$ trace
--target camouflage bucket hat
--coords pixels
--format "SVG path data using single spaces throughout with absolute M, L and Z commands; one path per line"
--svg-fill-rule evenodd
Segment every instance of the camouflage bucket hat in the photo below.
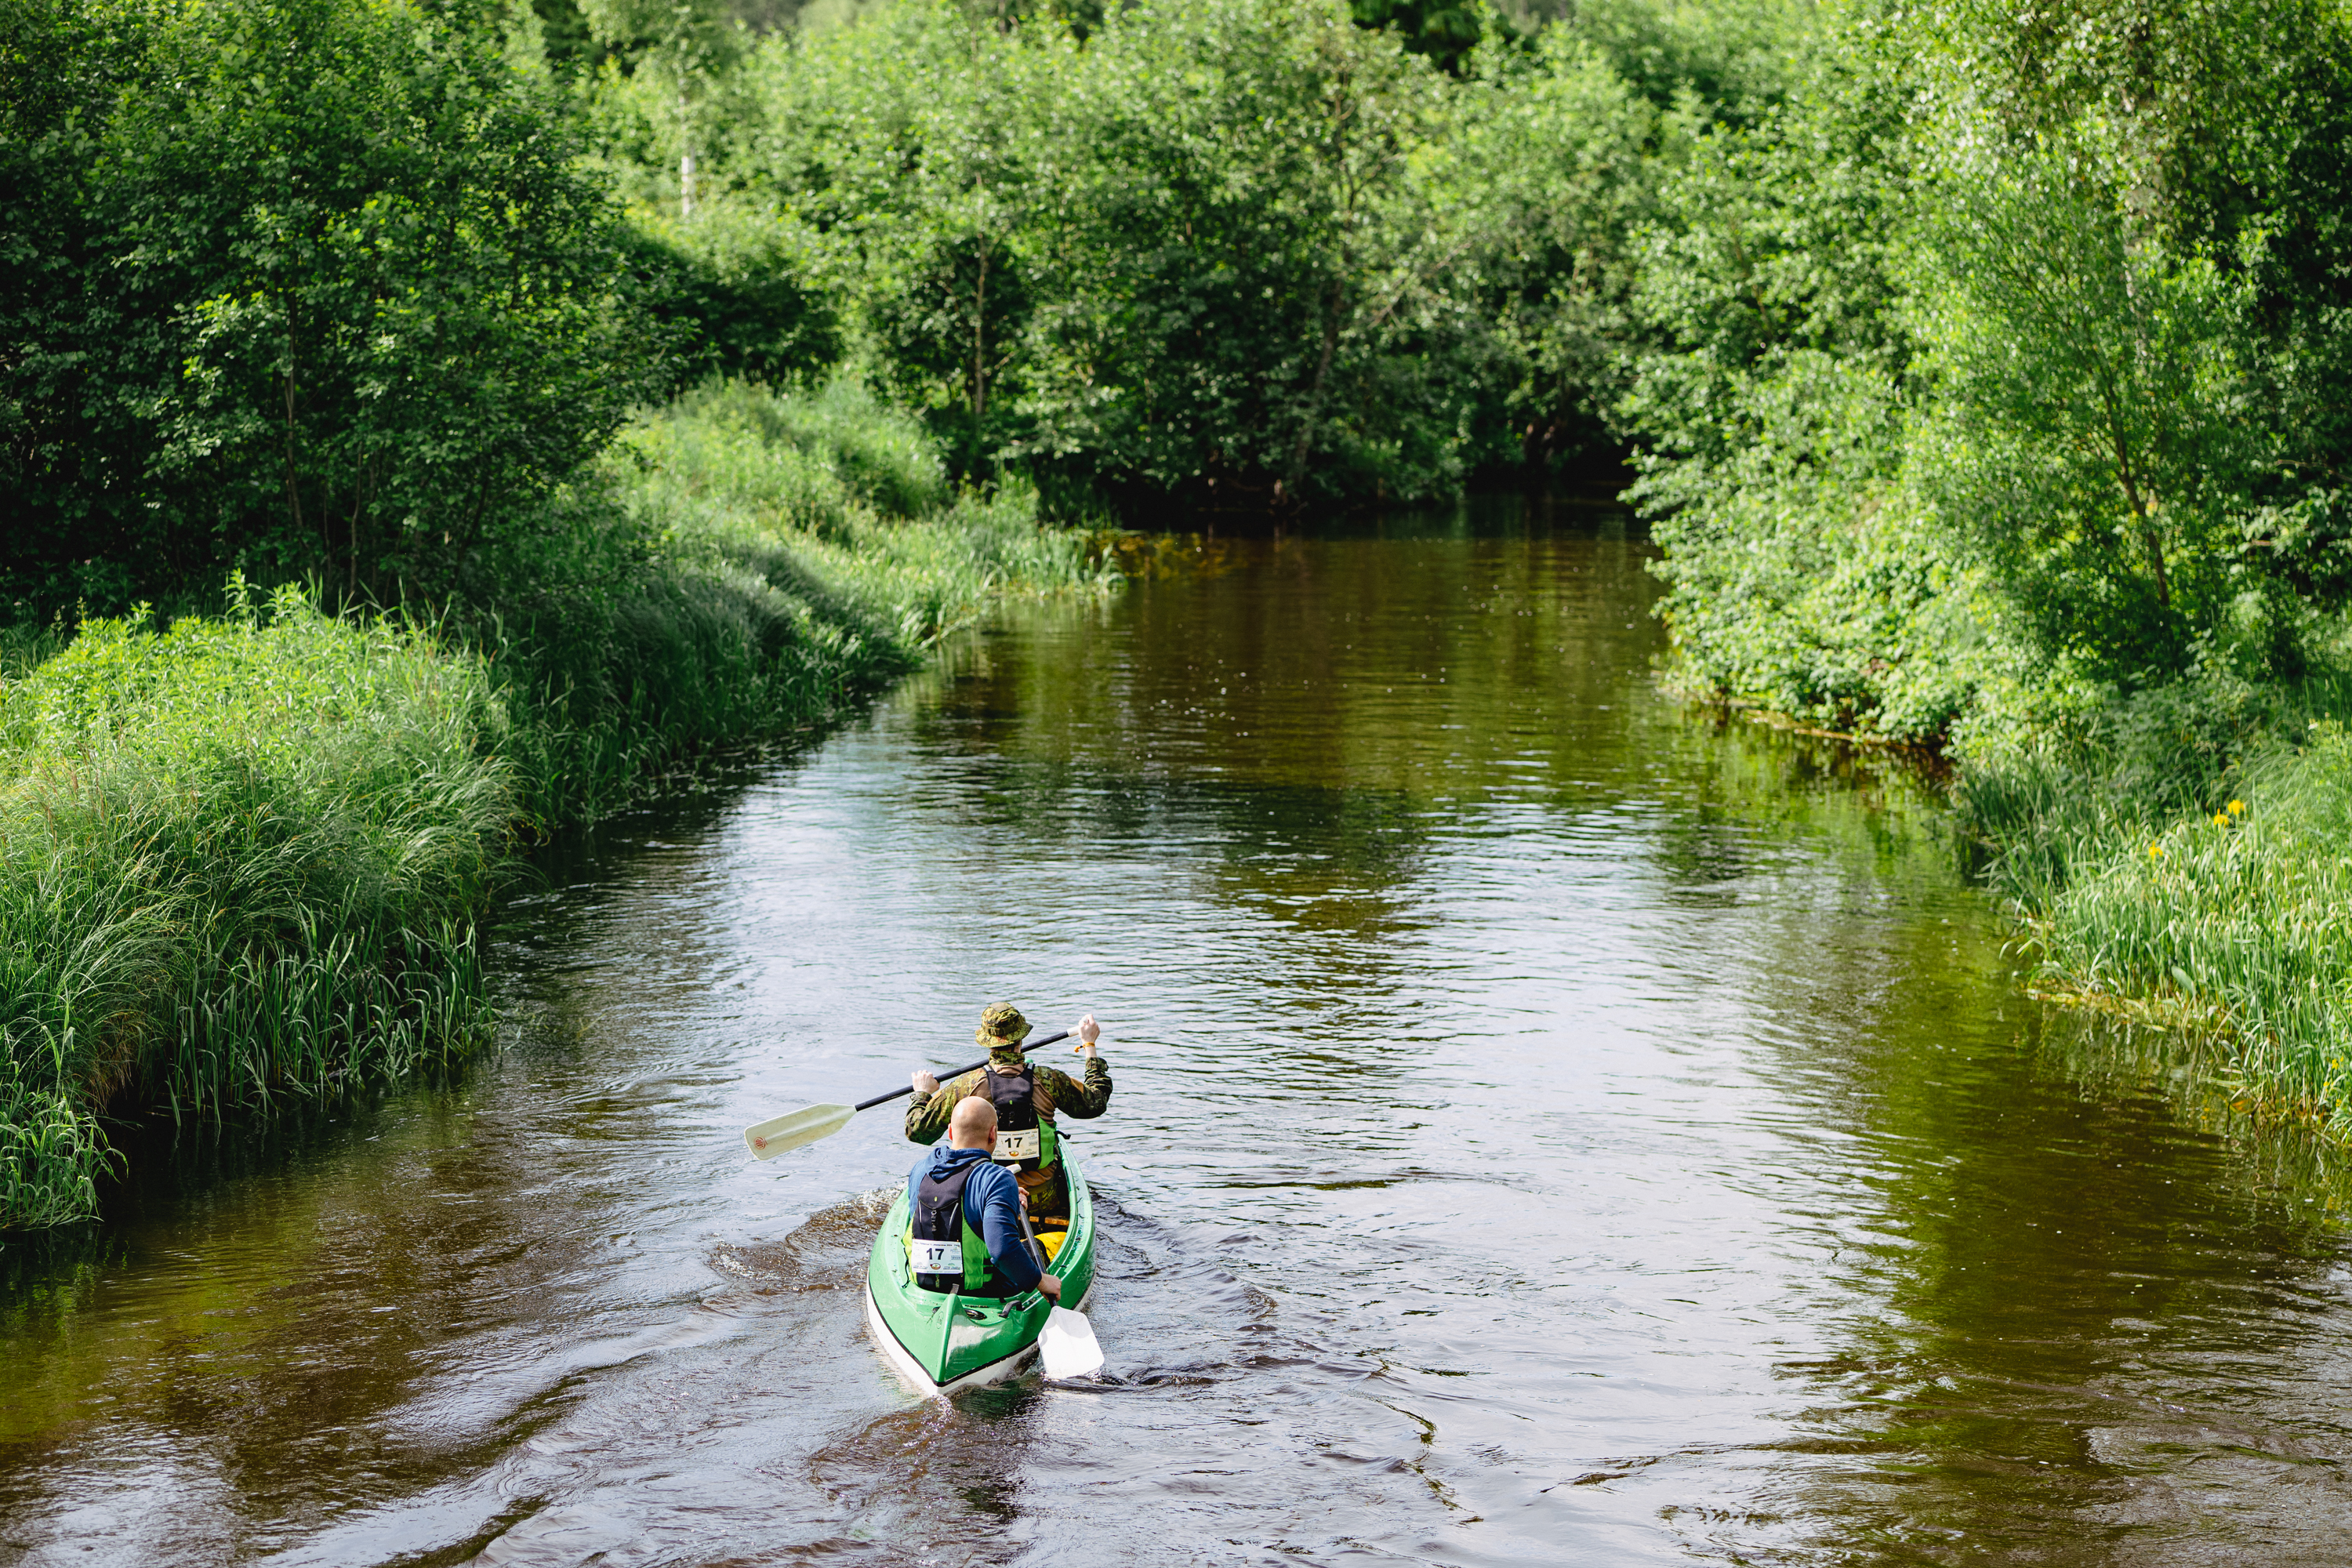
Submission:
M 985 1009 L 975 1035 L 978 1043 L 1000 1050 L 1016 1047 L 1030 1030 L 1030 1025 L 1017 1009 L 1008 1004 L 993 1004 Z

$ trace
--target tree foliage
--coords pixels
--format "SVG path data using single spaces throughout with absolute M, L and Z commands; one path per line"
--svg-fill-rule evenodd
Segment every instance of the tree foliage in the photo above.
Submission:
M 1660 514 L 1675 616 L 1703 679 L 1723 690 L 1848 726 L 1932 738 L 1988 704 L 2053 713 L 2224 664 L 2299 678 L 2325 618 L 2346 605 L 2345 417 L 2316 388 L 2347 373 L 2346 122 L 2352 102 L 2345 20 L 2326 5 L 2251 0 L 2193 8 L 2118 0 L 2058 5 L 1963 5 L 1927 14 L 1855 5 L 1805 53 L 1790 89 L 1748 124 L 1711 120 L 1668 178 L 1635 300 L 1650 332 L 1624 414 L 1650 451 L 1644 493 Z
M 1013 465 L 1114 494 L 1175 493 L 1250 506 L 1442 496 L 1479 469 L 1573 454 L 1599 436 L 1630 267 L 1627 237 L 1647 190 L 1655 112 L 1569 31 L 1524 47 L 1490 26 L 1449 77 L 1393 28 L 1363 26 L 1336 0 L 1215 0 L 1120 8 L 1081 33 L 1050 14 L 1008 22 L 940 0 L 905 0 L 830 30 L 779 36 L 758 45 L 737 87 L 743 110 L 719 158 L 730 201 L 807 238 L 854 347 L 900 397 L 928 412 L 968 473 Z
M 616 208 L 578 161 L 579 136 L 557 100 L 509 68 L 496 46 L 390 0 L 252 0 L 193 7 L 8 0 L 0 106 L 0 250 L 10 282 L 0 294 L 0 483 L 9 514 L 0 550 L 7 591 L 22 609 L 210 589 L 232 563 L 268 580 L 320 577 L 343 595 L 440 596 L 451 592 L 616 429 L 630 400 L 659 386 L 663 355 L 645 317 L 619 296 L 624 254 Z
M 1336 7 L 1170 3 L 1129 12 L 1102 31 L 1043 140 L 1054 155 L 1044 173 L 1057 199 L 1038 216 L 1039 263 L 1061 286 L 1037 336 L 1033 448 L 1054 455 L 1085 454 L 1112 479 L 1167 490 L 1201 483 L 1266 494 L 1422 493 L 1459 482 L 1465 395 L 1477 396 L 1478 330 L 1430 289 L 1436 245 L 1419 171 L 1443 138 L 1446 105 L 1433 71 L 1386 36 L 1360 30 Z

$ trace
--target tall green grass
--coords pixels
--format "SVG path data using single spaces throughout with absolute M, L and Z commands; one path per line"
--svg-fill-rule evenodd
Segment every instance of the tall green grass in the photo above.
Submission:
M 681 756 L 820 722 L 915 667 L 929 647 L 1003 595 L 1102 587 L 1117 577 L 1078 531 L 1042 523 L 1034 492 L 1011 485 L 989 494 L 950 489 L 934 442 L 919 422 L 846 379 L 814 394 L 786 395 L 742 383 L 713 383 L 630 428 L 610 456 L 597 503 L 614 510 L 609 522 L 571 535 L 609 553 L 618 540 L 628 560 L 570 561 L 530 572 L 537 592 L 509 598 L 478 635 L 513 694 L 518 732 L 512 747 L 525 815 L 541 823 L 595 816 L 640 791 Z
M 1955 788 L 1962 820 L 1996 849 L 1988 881 L 2024 923 L 2045 991 L 2060 999 L 2202 1036 L 2218 1051 L 2223 1084 L 2243 1100 L 2313 1115 L 2338 1137 L 2352 1137 L 2352 740 L 2337 720 L 2312 715 L 2341 708 L 2341 681 L 2319 672 L 2299 682 L 2223 690 L 2182 687 L 2116 710 L 2100 735 L 2053 740 L 1965 765 Z
M 337 1090 L 465 1047 L 483 1021 L 483 995 L 470 915 L 490 887 L 511 805 L 509 768 L 497 751 L 506 722 L 485 666 L 421 631 L 335 620 L 291 589 L 263 599 L 241 595 L 224 617 L 184 618 L 160 634 L 140 620 L 89 622 L 67 649 L 0 689 L 0 1221 L 42 1225 L 89 1213 L 110 1155 L 96 1117 L 107 1105 L 135 1103 L 194 1116 Z
M 951 490 L 921 426 L 847 384 L 797 397 L 736 384 L 711 387 L 637 425 L 506 573 L 501 591 L 432 628 L 330 616 L 293 588 L 258 596 L 236 584 L 225 616 L 86 623 L 68 646 L 27 635 L 0 647 L 0 1227 L 47 1226 L 91 1214 L 111 1161 L 101 1117 L 150 1110 L 210 1118 L 332 1094 L 460 1056 L 484 1037 L 488 1014 L 475 922 L 521 839 L 548 826 L 608 812 L 697 752 L 823 722 L 901 672 L 999 595 L 1103 585 L 1112 575 L 1075 531 L 1042 525 L 1032 494 Z

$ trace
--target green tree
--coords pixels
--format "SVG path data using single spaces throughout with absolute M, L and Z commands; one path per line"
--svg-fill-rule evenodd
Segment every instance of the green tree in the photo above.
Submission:
M 1666 551 L 1667 608 L 1693 671 L 1728 693 L 1847 725 L 1934 738 L 1989 692 L 2052 713 L 2222 663 L 2292 678 L 2305 667 L 2308 632 L 2352 590 L 2344 474 L 2352 420 L 2322 389 L 2352 374 L 2352 279 L 2341 216 L 2352 194 L 2352 68 L 2340 15 L 2304 0 L 2228 0 L 2206 8 L 2100 0 L 2032 8 L 1987 0 L 1921 11 L 1863 3 L 1826 17 L 1778 97 L 1743 117 L 1686 101 L 1669 115 L 1658 222 L 1645 237 L 1633 313 L 1650 335 L 1620 415 L 1643 440 L 1643 493 Z
M 1432 232 L 1444 236 L 1433 272 L 1492 327 L 1515 377 L 1496 415 L 1507 420 L 1523 462 L 1534 472 L 1616 450 L 1612 407 L 1623 391 L 1627 350 L 1640 331 L 1630 310 L 1637 233 L 1655 216 L 1660 117 L 1578 31 L 1555 26 L 1523 47 L 1496 37 L 1474 57 L 1455 98 L 1454 126 L 1418 185 L 1427 194 Z
M 609 49 L 625 50 L 633 84 L 656 107 L 648 117 L 663 127 L 675 156 L 677 208 L 681 219 L 694 216 L 698 196 L 698 153 L 711 138 L 716 83 L 746 48 L 750 37 L 726 0 L 577 0 L 592 37 Z M 608 56 L 605 69 L 615 74 L 624 69 L 619 55 Z
M 1921 334 L 1933 350 L 1938 395 L 1920 447 L 1944 513 L 1987 558 L 2042 645 L 2100 677 L 2137 684 L 2179 674 L 2243 581 L 2246 536 L 2239 515 L 2257 455 L 2252 425 L 2252 291 L 2244 269 L 2210 256 L 2182 253 L 2134 223 L 2130 186 L 2102 173 L 2080 147 L 2021 151 L 1948 174 L 1928 214 L 1926 274 L 1912 295 Z
M 903 206 L 889 232 L 893 263 L 876 271 L 867 319 L 888 380 L 903 399 L 929 414 L 963 472 L 993 467 L 1024 429 L 1019 406 L 1026 387 L 1026 339 L 1035 302 L 1029 250 L 1042 174 L 1032 162 L 1041 100 L 1050 100 L 1073 53 L 1052 24 L 1040 21 L 1015 38 L 1002 26 L 968 27 L 941 40 L 961 56 L 956 68 L 916 106 L 910 142 L 919 152 L 908 161 L 897 186 Z
M 1039 309 L 1032 451 L 1051 462 L 1077 463 L 1108 483 L 1288 501 L 1313 495 L 1424 495 L 1451 489 L 1475 459 L 1468 405 L 1491 380 L 1486 333 L 1433 288 L 1439 254 L 1413 176 L 1447 129 L 1445 79 L 1388 35 L 1360 30 L 1337 5 L 1213 0 L 1198 5 L 1148 5 L 1120 13 L 1096 34 L 1041 145 L 1038 265 L 1053 304 Z
M 745 95 L 757 113 L 735 132 L 730 161 L 746 197 L 781 214 L 806 236 L 814 263 L 879 381 L 929 419 L 961 472 L 991 469 L 1019 436 L 1032 293 L 1030 258 L 1034 216 L 1044 195 L 1032 155 L 1051 102 L 1076 58 L 1072 38 L 1051 16 L 1020 21 L 946 3 L 898 5 L 824 31 L 769 40 L 748 68 Z
M 1972 574 L 1965 557 L 1910 493 L 1903 466 L 1913 401 L 1913 346 L 1899 312 L 1910 153 L 1907 128 L 1918 90 L 1892 37 L 1865 15 L 1827 17 L 1788 68 L 1786 98 L 1730 117 L 1688 99 L 1667 118 L 1657 207 L 1636 242 L 1641 264 L 1630 307 L 1643 334 L 1617 416 L 1640 437 L 1638 495 L 1664 549 L 1665 607 L 1686 676 L 1726 695 L 1838 729 L 1932 739 L 1966 709 L 1983 677 Z
M 2232 622 L 2265 626 L 2262 657 L 2296 671 L 2298 607 L 2337 603 L 2347 587 L 2343 474 L 2352 424 L 2316 387 L 2352 372 L 2342 321 L 2352 297 L 2341 218 L 2352 145 L 2352 41 L 2336 10 L 2284 0 L 2244 0 L 2190 9 L 2097 1 L 2020 18 L 2000 8 L 1960 6 L 1927 31 L 1922 54 L 1935 102 L 1921 140 L 1917 258 L 1911 307 L 1937 376 L 1921 474 L 1949 523 L 1979 551 L 2042 651 L 2095 678 L 2132 687 L 2182 675 Z
M 503 538 L 541 525 L 546 497 L 610 437 L 631 401 L 664 384 L 656 336 L 615 294 L 623 262 L 616 209 L 584 171 L 560 102 L 509 67 L 496 41 L 445 27 L 398 0 L 237 0 L 190 9 L 10 0 L 0 195 L 10 281 L 0 300 L 9 428 L 0 565 L 20 613 L 206 592 L 236 563 L 266 579 L 319 575 L 346 595 L 440 597 L 478 588 Z M 43 69 L 64 86 L 37 91 Z
M 1543 0 L 1535 9 L 1552 19 L 1551 28 L 1568 32 L 1598 50 L 1624 81 L 1662 112 L 1682 107 L 1729 126 L 1752 127 L 1784 102 L 1792 83 L 1802 83 L 1815 58 L 1811 43 L 1822 32 L 1861 20 L 1849 6 L 1821 6 L 1811 0 Z

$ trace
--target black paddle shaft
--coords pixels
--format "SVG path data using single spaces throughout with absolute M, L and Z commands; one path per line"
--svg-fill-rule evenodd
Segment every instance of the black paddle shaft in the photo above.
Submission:
M 860 1112 L 912 1092 L 912 1084 L 858 1102 L 854 1109 Z M 1054 1044 L 1070 1037 L 1070 1031 L 1063 1031 L 1034 1041 L 1024 1042 L 1024 1050 Z M 979 1062 L 953 1069 L 950 1073 L 936 1075 L 945 1079 L 951 1079 L 987 1066 L 987 1058 Z

